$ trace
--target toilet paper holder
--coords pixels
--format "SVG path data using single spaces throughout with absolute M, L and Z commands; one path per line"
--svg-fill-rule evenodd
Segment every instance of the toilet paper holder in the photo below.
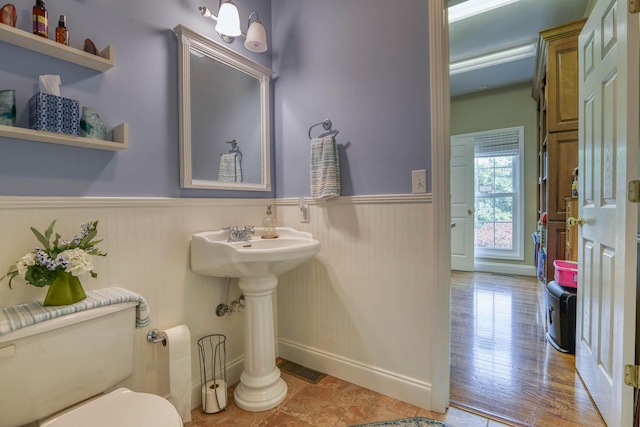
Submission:
M 147 337 L 147 341 L 154 344 L 161 343 L 165 346 L 166 346 L 166 339 L 160 335 L 160 331 L 157 329 L 153 329 L 148 332 Z
M 202 412 L 211 414 L 227 409 L 228 405 L 226 363 L 226 336 L 219 334 L 213 334 L 201 338 L 198 342 L 200 361 L 200 367 L 202 394 Z

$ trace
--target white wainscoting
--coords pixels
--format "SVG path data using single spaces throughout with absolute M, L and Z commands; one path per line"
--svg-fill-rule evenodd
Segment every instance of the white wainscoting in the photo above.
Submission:
M 431 195 L 381 195 L 368 197 L 342 197 L 336 201 L 321 203 L 309 201 L 310 223 L 300 223 L 298 199 L 277 199 L 277 222 L 313 233 L 321 243 L 321 251 L 313 260 L 279 277 L 277 314 L 279 352 L 281 357 L 427 409 L 431 407 L 432 338 L 431 334 L 433 285 L 431 277 L 433 253 L 439 248 L 430 236 L 433 225 Z
M 298 199 L 277 199 L 275 212 L 278 224 L 312 232 L 322 244 L 321 252 L 311 261 L 280 277 L 274 309 L 280 355 L 290 360 L 428 409 L 431 405 L 432 337 L 433 253 L 439 248 L 430 236 L 433 215 L 430 195 L 383 195 L 375 196 L 341 197 L 338 201 L 318 204 L 310 201 L 310 224 L 299 223 Z M 200 376 L 196 341 L 201 337 L 213 333 L 226 334 L 228 379 L 231 385 L 239 380 L 243 364 L 243 316 L 239 314 L 217 318 L 214 307 L 226 298 L 227 280 L 194 275 L 189 268 L 189 238 L 194 233 L 230 225 L 260 224 L 267 204 L 274 199 L 192 199 L 0 197 L 0 273 L 38 244 L 29 227 L 44 230 L 53 219 L 58 219 L 55 230 L 65 238 L 78 233 L 83 222 L 99 219 L 100 248 L 109 255 L 95 260 L 98 279 L 82 278 L 83 287 L 88 290 L 119 285 L 142 294 L 148 301 L 153 319 L 150 326 L 137 331 L 134 376 L 122 384 L 135 390 L 168 395 L 168 350 L 146 342 L 146 334 L 151 328 L 166 329 L 183 323 L 190 328 L 192 339 L 193 408 L 200 403 Z M 28 286 L 18 278 L 9 290 L 6 281 L 0 282 L 0 308 L 43 298 L 47 290 Z M 229 299 L 237 299 L 240 292 L 234 280 Z
M 236 383 L 239 379 L 243 364 L 243 314 L 235 314 L 218 318 L 214 308 L 226 298 L 227 280 L 195 275 L 189 270 L 189 238 L 194 233 L 230 225 L 254 224 L 262 219 L 266 204 L 274 200 L 213 199 L 88 198 L 0 197 L 0 275 L 13 263 L 39 243 L 30 231 L 31 226 L 43 232 L 53 219 L 57 219 L 55 230 L 65 238 L 71 238 L 78 233 L 83 222 L 99 219 L 99 236 L 105 240 L 98 246 L 109 254 L 105 257 L 96 257 L 97 280 L 84 275 L 81 282 L 86 290 L 115 286 L 121 286 L 139 293 L 147 299 L 152 315 L 152 324 L 136 332 L 135 373 L 124 385 L 138 390 L 168 396 L 168 349 L 159 344 L 153 345 L 146 342 L 146 334 L 151 328 L 165 329 L 184 323 L 190 328 L 192 340 L 192 357 L 193 407 L 200 404 L 200 379 L 197 344 L 197 339 L 209 334 L 218 333 L 226 335 L 228 375 L 229 383 Z M 27 285 L 20 279 L 13 280 L 13 289 L 9 289 L 6 279 L 0 283 L 0 306 L 4 307 L 44 298 L 46 290 Z M 230 300 L 237 299 L 241 292 L 233 280 L 230 292 Z

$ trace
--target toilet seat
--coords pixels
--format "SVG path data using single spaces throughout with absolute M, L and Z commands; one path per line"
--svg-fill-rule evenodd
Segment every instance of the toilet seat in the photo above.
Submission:
M 120 388 L 112 392 L 53 417 L 40 424 L 41 427 L 84 427 L 88 425 L 95 427 L 182 427 L 183 423 L 178 413 L 172 404 L 162 397 L 151 394 L 134 392 L 125 388 Z

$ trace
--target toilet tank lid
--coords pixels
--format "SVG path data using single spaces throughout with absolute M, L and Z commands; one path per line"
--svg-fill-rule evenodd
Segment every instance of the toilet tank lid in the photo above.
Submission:
M 17 306 L 0 309 L 0 338 L 14 331 L 39 323 L 46 323 L 52 330 L 57 328 L 57 319 L 75 313 L 93 310 L 100 307 L 132 302 L 136 302 L 136 327 L 141 328 L 148 325 L 151 320 L 150 310 L 144 297 L 132 291 L 118 287 L 113 287 L 96 290 L 86 291 L 86 298 L 73 304 L 62 306 L 44 306 L 39 300 Z
M 94 427 L 182 427 L 182 421 L 177 411 L 171 403 L 158 395 L 134 392 L 125 388 L 120 388 L 116 390 L 82 405 L 77 406 L 55 416 L 41 423 L 39 427 L 71 427 L 81 425 L 90 425 Z
M 81 311 L 54 318 L 49 320 L 33 324 L 4 334 L 0 334 L 0 345 L 5 343 L 57 329 L 111 314 L 120 311 L 126 310 L 136 306 L 138 302 L 128 302 L 124 303 L 99 307 L 89 310 Z

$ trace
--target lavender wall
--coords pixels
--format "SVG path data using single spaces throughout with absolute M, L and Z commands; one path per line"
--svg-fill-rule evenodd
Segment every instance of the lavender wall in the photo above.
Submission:
M 143 196 L 166 197 L 273 197 L 274 192 L 238 192 L 203 190 L 180 190 L 179 185 L 177 43 L 170 29 L 182 24 L 215 40 L 220 40 L 214 30 L 214 22 L 201 17 L 197 8 L 202 5 L 215 9 L 218 3 L 192 0 L 161 2 L 150 0 L 94 0 L 90 2 L 79 0 L 45 0 L 50 20 L 50 39 L 53 34 L 59 13 L 66 14 L 72 47 L 81 47 L 85 38 L 91 38 L 100 49 L 110 44 L 115 47 L 115 66 L 103 74 L 1 42 L 0 47 L 0 89 L 17 89 L 18 126 L 28 127 L 27 101 L 37 89 L 38 76 L 42 74 L 59 74 L 62 81 L 62 96 L 79 100 L 80 104 L 93 107 L 110 129 L 123 122 L 128 123 L 130 148 L 117 153 L 34 142 L 0 138 L 0 194 L 35 196 Z M 270 36 L 270 0 L 242 0 L 237 2 L 244 29 L 249 12 L 257 10 Z M 32 0 L 11 0 L 18 11 L 18 28 L 30 31 Z M 238 39 L 232 44 L 227 46 L 271 68 L 271 54 L 253 54 L 242 47 L 243 39 Z
M 0 89 L 17 89 L 18 126 L 28 127 L 27 99 L 36 91 L 39 74 L 60 74 L 62 81 L 62 95 L 96 109 L 109 128 L 124 122 L 129 124 L 130 148 L 119 153 L 0 138 L 0 195 L 57 196 L 248 197 L 291 197 L 309 194 L 309 147 L 307 132 L 310 125 L 329 117 L 333 120 L 342 157 L 343 195 L 410 193 L 412 169 L 430 169 L 430 145 L 427 24 L 427 3 L 423 0 L 403 0 L 401 5 L 387 0 L 238 0 L 241 16 L 246 18 L 251 10 L 257 10 L 267 29 L 271 49 L 265 54 L 254 54 L 246 50 L 238 39 L 229 47 L 275 70 L 273 103 L 272 192 L 240 192 L 179 189 L 177 45 L 170 29 L 180 23 L 218 41 L 212 22 L 201 17 L 197 10 L 202 1 L 184 0 L 170 2 L 110 0 L 57 0 L 47 4 L 53 32 L 59 13 L 67 14 L 72 46 L 79 47 L 85 38 L 91 38 L 101 49 L 110 43 L 115 49 L 115 67 L 103 74 L 0 42 Z M 32 0 L 13 0 L 18 12 L 18 28 L 29 30 Z
M 309 126 L 329 117 L 338 133 L 337 139 L 341 156 L 343 195 L 411 193 L 411 170 L 425 168 L 430 175 L 430 130 L 427 2 L 423 0 L 272 0 L 273 62 L 275 89 L 275 172 L 277 197 L 309 196 Z M 313 136 L 319 135 L 323 129 L 316 127 Z

